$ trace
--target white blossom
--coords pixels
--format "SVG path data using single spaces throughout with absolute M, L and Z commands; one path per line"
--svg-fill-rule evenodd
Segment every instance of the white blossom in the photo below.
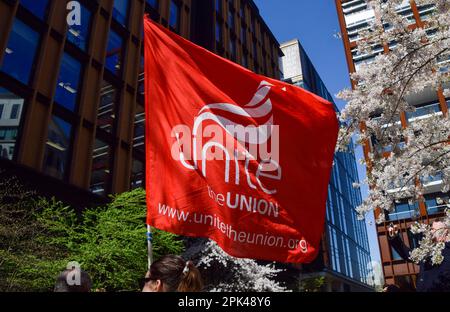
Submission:
M 340 115 L 342 126 L 339 133 L 338 150 L 345 150 L 352 137 L 357 137 L 357 144 L 364 144 L 370 139 L 373 147 L 365 162 L 369 169 L 366 183 L 369 187 L 369 195 L 357 209 L 361 217 L 375 209 L 391 212 L 398 201 L 407 198 L 414 204 L 419 202 L 426 190 L 424 185 L 438 175 L 442 181 L 441 191 L 445 193 L 450 191 L 450 115 L 431 111 L 425 116 L 408 122 L 408 127 L 403 127 L 401 114 L 415 112 L 416 108 L 411 104 L 411 100 L 425 93 L 435 92 L 437 100 L 437 90 L 441 89 L 446 97 L 450 96 L 450 0 L 416 0 L 417 5 L 434 4 L 436 9 L 421 26 L 411 28 L 411 21 L 397 12 L 397 8 L 402 4 L 404 0 L 373 0 L 368 3 L 374 9 L 376 17 L 368 29 L 361 33 L 360 39 L 357 43 L 357 53 L 370 53 L 378 46 L 389 47 L 389 52 L 376 56 L 373 62 L 361 65 L 350 77 L 356 82 L 354 90 L 345 89 L 337 95 L 348 103 Z M 415 262 L 429 259 L 435 264 L 442 262 L 441 252 L 443 243 L 433 243 L 429 225 L 415 225 L 413 231 L 419 231 L 424 235 L 420 246 L 411 253 L 411 257 Z M 376 222 L 384 222 L 384 213 L 381 213 Z M 383 149 L 391 153 L 387 156 Z M 449 214 L 445 220 L 449 224 Z
M 266 292 L 284 292 L 288 290 L 273 278 L 283 270 L 275 268 L 273 264 L 262 265 L 251 259 L 239 258 L 232 257 L 226 253 L 213 241 L 208 241 L 202 251 L 202 255 L 197 265 L 198 267 L 202 267 L 207 269 L 212 266 L 218 266 L 223 273 L 221 277 L 226 275 L 230 276 L 216 285 L 208 285 L 209 291 L 216 292 Z

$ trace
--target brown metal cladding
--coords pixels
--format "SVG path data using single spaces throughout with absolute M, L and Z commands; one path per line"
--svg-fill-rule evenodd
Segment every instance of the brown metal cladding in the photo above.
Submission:
M 88 46 L 86 51 L 77 48 L 66 39 L 67 28 L 66 17 L 68 12 L 66 8 L 68 0 L 50 0 L 46 20 L 40 21 L 19 5 L 19 1 L 9 0 L 0 0 L 0 29 L 5 30 L 0 33 L 0 51 L 5 51 L 9 33 L 16 17 L 39 32 L 41 37 L 33 72 L 33 79 L 27 86 L 17 85 L 10 78 L 6 84 L 1 83 L 0 87 L 13 88 L 15 93 L 25 98 L 25 115 L 22 119 L 16 155 L 14 161 L 18 164 L 31 168 L 38 173 L 44 171 L 43 165 L 47 140 L 47 134 L 52 115 L 61 116 L 70 121 L 73 129 L 70 153 L 68 157 L 67 176 L 62 180 L 69 185 L 87 190 L 90 188 L 93 162 L 94 144 L 98 138 L 108 143 L 112 151 L 109 164 L 105 164 L 110 171 L 106 193 L 118 193 L 129 190 L 134 159 L 144 164 L 144 155 L 141 150 L 133 149 L 136 113 L 143 110 L 143 97 L 139 90 L 139 75 L 142 71 L 141 66 L 142 44 L 141 32 L 142 26 L 142 16 L 147 12 L 152 19 L 169 28 L 171 0 L 159 0 L 157 9 L 152 8 L 143 0 L 131 0 L 126 28 L 113 19 L 113 0 L 84 0 L 78 1 L 88 8 L 92 14 Z M 180 9 L 179 22 L 179 30 L 172 29 L 184 37 L 226 58 L 231 58 L 230 37 L 236 40 L 236 62 L 244 64 L 250 69 L 276 79 L 280 79 L 279 57 L 282 53 L 279 44 L 261 17 L 257 8 L 252 0 L 239 0 L 222 1 L 222 14 L 216 13 L 214 0 L 174 0 Z M 82 63 L 77 109 L 73 112 L 64 111 L 53 100 L 55 95 L 60 62 L 65 51 Z M 115 102 L 114 121 L 115 125 L 110 133 L 98 129 L 98 112 L 102 87 L 104 80 L 113 85 L 120 96 Z M 110 28 L 123 38 L 121 72 L 116 76 L 105 70 L 105 62 Z M 216 20 L 222 22 L 222 45 L 216 45 L 215 34 Z M 231 11 L 234 15 L 234 26 L 228 25 L 228 17 Z M 253 53 L 252 42 L 256 43 L 257 57 Z M 253 22 L 256 26 L 257 31 L 251 32 Z M 240 17 L 241 7 L 244 7 L 244 15 Z M 4 55 L 0 54 L 0 64 Z M 247 61 L 242 60 L 245 54 Z

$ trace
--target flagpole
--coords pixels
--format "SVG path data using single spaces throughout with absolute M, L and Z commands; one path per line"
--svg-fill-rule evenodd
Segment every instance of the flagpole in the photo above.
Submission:
M 149 225 L 147 225 L 147 238 L 148 256 L 148 270 L 150 271 L 151 264 L 153 263 L 153 257 L 152 242 L 153 238 L 151 226 Z

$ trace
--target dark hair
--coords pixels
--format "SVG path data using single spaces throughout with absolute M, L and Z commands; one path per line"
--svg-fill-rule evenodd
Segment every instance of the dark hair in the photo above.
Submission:
M 203 287 L 203 284 L 199 270 L 195 266 L 191 261 L 185 261 L 182 257 L 173 255 L 166 255 L 153 263 L 150 268 L 150 273 L 149 280 L 160 280 L 166 291 L 171 292 L 194 292 L 201 291 Z
M 385 292 L 400 292 L 400 289 L 397 285 L 393 284 L 388 284 L 390 285 L 385 285 L 384 288 L 386 289 Z
M 92 286 L 92 282 L 90 276 L 85 271 L 81 270 L 80 271 L 80 285 L 68 285 L 67 280 L 68 274 L 74 272 L 75 269 L 72 270 L 68 269 L 64 271 L 58 276 L 55 286 L 54 291 L 55 292 L 90 292 Z

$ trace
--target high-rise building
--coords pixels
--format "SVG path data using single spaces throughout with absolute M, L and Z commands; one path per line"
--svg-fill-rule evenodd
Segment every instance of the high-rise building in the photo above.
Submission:
M 322 290 L 331 291 L 368 291 L 373 289 L 371 260 L 367 232 L 364 221 L 358 220 L 355 208 L 362 203 L 360 190 L 353 187 L 353 183 L 359 181 L 353 146 L 349 146 L 349 152 L 340 152 L 336 153 L 329 185 L 326 212 L 325 232 L 323 236 L 321 247 L 321 253 L 312 264 L 304 265 L 300 268 L 302 280 L 321 276 L 325 278 L 325 284 Z M 280 45 L 284 55 L 281 59 L 283 77 L 284 81 L 294 84 L 320 96 L 333 103 L 336 110 L 338 110 L 333 99 L 305 51 L 298 40 L 293 40 Z
M 106 199 L 107 194 L 118 193 L 144 185 L 144 132 L 143 43 L 142 32 L 143 16 L 147 13 L 155 21 L 186 38 L 220 55 L 235 61 L 256 72 L 278 79 L 280 75 L 278 61 L 281 54 L 279 44 L 261 17 L 253 0 L 81 0 L 77 1 L 59 0 L 0 0 L 0 163 L 1 168 L 20 177 L 45 194 L 55 195 L 77 207 Z
M 436 218 L 442 216 L 445 207 L 449 199 L 449 193 L 444 194 L 440 192 L 442 181 L 437 175 L 433 180 L 424 182 L 425 191 L 423 200 L 413 205 L 409 204 L 407 198 L 395 203 L 395 210 L 390 213 L 386 213 L 386 222 L 377 225 L 377 229 L 382 265 L 386 283 L 400 285 L 405 288 L 415 288 L 417 274 L 419 269 L 417 265 L 405 261 L 390 247 L 387 237 L 387 227 L 391 222 L 400 226 L 403 241 L 412 248 L 416 247 L 418 242 L 408 229 L 413 221 L 420 220 L 430 222 Z M 337 9 L 348 66 L 350 73 L 357 72 L 362 64 L 372 62 L 376 56 L 382 53 L 386 53 L 395 48 L 396 43 L 392 42 L 388 44 L 374 46 L 372 53 L 360 54 L 357 49 L 357 43 L 361 36 L 361 32 L 369 28 L 369 23 L 375 19 L 375 12 L 369 5 L 367 0 L 336 0 Z M 441 90 L 427 89 L 406 99 L 408 103 L 416 107 L 416 112 L 402 112 L 395 123 L 400 127 L 405 128 L 416 120 L 429 117 L 432 113 L 447 114 L 450 104 L 450 98 L 445 98 Z M 397 8 L 397 12 L 406 18 L 411 22 L 411 27 L 423 27 L 435 9 L 434 4 L 418 5 L 412 0 L 406 0 Z M 380 145 L 372 140 L 363 147 L 366 159 L 369 152 L 377 153 L 383 156 L 388 156 L 392 149 Z M 442 60 L 442 66 L 448 68 L 450 60 Z M 433 36 L 435 30 L 427 29 L 427 36 Z M 389 31 L 389 25 L 385 24 L 385 31 Z M 351 81 L 354 88 L 355 82 Z

